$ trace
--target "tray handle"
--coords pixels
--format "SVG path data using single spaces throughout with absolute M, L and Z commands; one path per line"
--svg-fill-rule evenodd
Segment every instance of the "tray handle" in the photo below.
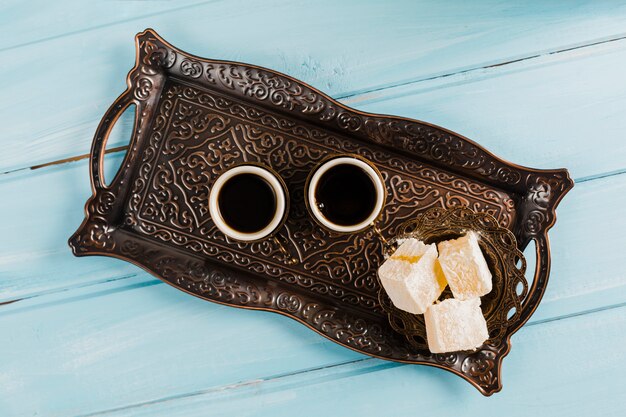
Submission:
M 113 127 L 121 115 L 129 108 L 131 104 L 136 104 L 131 91 L 127 90 L 115 100 L 113 104 L 108 109 L 101 120 L 96 130 L 90 153 L 90 174 L 92 189 L 95 191 L 109 188 L 104 181 L 103 165 L 104 161 L 105 149 L 108 139 Z
M 547 230 L 544 231 L 531 238 L 535 243 L 536 265 L 532 284 L 526 297 L 522 305 L 519 319 L 514 327 L 518 329 L 526 323 L 535 311 L 544 295 L 548 282 L 551 264 L 550 247 Z

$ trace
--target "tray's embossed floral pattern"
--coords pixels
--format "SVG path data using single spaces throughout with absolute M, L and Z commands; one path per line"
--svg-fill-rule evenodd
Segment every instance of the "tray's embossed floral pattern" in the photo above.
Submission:
M 252 65 L 198 58 L 173 47 L 149 29 L 136 36 L 137 61 L 127 78 L 127 89 L 107 110 L 95 134 L 90 161 L 93 196 L 87 201 L 85 220 L 69 241 L 75 255 L 109 255 L 138 264 L 173 286 L 208 300 L 240 307 L 273 311 L 293 318 L 343 346 L 380 358 L 439 367 L 460 375 L 486 395 L 501 390 L 500 365 L 510 348 L 509 337 L 527 321 L 544 294 L 550 265 L 547 231 L 555 223 L 555 208 L 573 184 L 566 170 L 536 170 L 516 166 L 500 159 L 468 139 L 440 127 L 400 117 L 367 114 L 349 108 L 309 86 L 286 75 Z M 387 238 L 399 232 L 403 222 L 432 207 L 448 208 L 465 206 L 479 212 L 487 212 L 514 233 L 521 250 L 533 239 L 537 247 L 536 272 L 518 313 L 498 343 L 486 344 L 476 351 L 434 355 L 409 343 L 406 338 L 392 328 L 376 297 L 379 289 L 375 271 L 383 253 L 372 229 L 352 236 L 335 236 L 313 225 L 302 202 L 306 173 L 327 154 L 336 152 L 356 153 L 372 161 L 383 174 L 389 201 L 379 225 Z M 206 198 L 216 176 L 230 166 L 249 160 L 270 165 L 289 184 L 291 210 L 280 237 L 300 263 L 289 266 L 272 240 L 248 244 L 231 242 L 218 233 L 207 213 Z M 103 182 L 102 165 L 107 135 L 120 114 L 133 103 L 137 108 L 133 136 L 122 166 L 109 186 Z
M 490 266 L 493 285 L 491 292 L 481 298 L 481 307 L 486 320 L 490 338 L 486 344 L 497 346 L 503 343 L 507 335 L 508 327 L 514 325 L 524 310 L 523 304 L 529 289 L 528 283 L 525 278 L 526 262 L 522 254 L 517 247 L 515 239 L 511 231 L 501 226 L 497 220 L 485 212 L 476 212 L 466 207 L 462 206 L 446 210 L 438 207 L 433 208 L 402 224 L 398 233 L 388 244 L 393 246 L 398 241 L 411 237 L 431 243 L 461 236 L 469 229 L 478 233 L 480 237 L 480 246 Z M 409 343 L 417 349 L 427 349 L 424 316 L 411 314 L 395 307 L 381 286 L 378 293 L 380 303 L 388 316 L 390 325 L 399 333 L 404 335 Z M 447 288 L 443 295 L 445 298 L 453 296 Z
M 256 309 L 269 309 L 294 318 L 329 338 L 355 350 L 376 356 L 392 358 L 411 363 L 419 362 L 461 372 L 482 389 L 497 387 L 499 379 L 497 372 L 502 357 L 497 356 L 498 348 L 488 345 L 479 351 L 439 354 L 432 354 L 426 350 L 416 350 L 383 322 L 374 317 L 352 315 L 350 311 L 320 302 L 315 296 L 295 293 L 288 288 L 265 285 L 258 277 L 235 272 L 218 264 L 207 267 L 206 262 L 187 256 L 174 256 L 168 251 L 151 242 L 139 242 L 122 231 L 119 236 L 119 254 L 130 259 L 142 259 L 142 264 L 148 267 L 169 283 L 185 291 L 222 303 Z
M 368 310 L 378 309 L 376 269 L 382 258 L 380 242 L 370 232 L 340 236 L 332 235 L 317 226 L 304 209 L 303 193 L 306 177 L 316 164 L 331 153 L 347 152 L 364 156 L 378 167 L 385 181 L 390 197 L 385 207 L 380 228 L 391 237 L 398 225 L 418 211 L 433 207 L 451 207 L 464 206 L 495 216 L 504 227 L 512 224 L 514 201 L 508 194 L 489 186 L 420 163 L 410 158 L 345 138 L 328 131 L 312 128 L 291 118 L 270 114 L 263 109 L 216 93 L 169 81 L 165 87 L 156 123 L 146 152 L 153 157 L 142 161 L 133 191 L 143 198 L 130 201 L 126 223 L 137 227 L 141 233 L 220 260 L 226 260 L 244 268 L 295 284 L 312 291 L 327 294 Z M 270 240 L 251 244 L 242 244 L 230 241 L 219 232 L 209 217 L 207 204 L 210 187 L 220 173 L 235 165 L 249 162 L 261 163 L 269 166 L 284 178 L 292 195 L 285 237 L 300 262 L 290 266 L 283 261 L 284 254 Z

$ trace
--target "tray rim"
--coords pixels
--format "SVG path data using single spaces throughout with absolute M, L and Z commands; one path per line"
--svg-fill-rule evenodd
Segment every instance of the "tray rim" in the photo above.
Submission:
M 533 169 L 509 162 L 497 156 L 474 141 L 452 131 L 430 123 L 405 117 L 363 112 L 343 104 L 304 82 L 283 73 L 254 65 L 232 61 L 208 59 L 184 52 L 170 44 L 150 28 L 135 35 L 136 53 L 136 63 L 126 77 L 127 88 L 106 112 L 95 133 L 90 155 L 92 195 L 85 205 L 85 220 L 68 242 L 76 256 L 95 255 L 110 256 L 135 264 L 173 287 L 205 300 L 234 307 L 256 310 L 270 311 L 292 318 L 332 341 L 357 352 L 382 359 L 411 364 L 420 364 L 441 368 L 460 376 L 472 384 L 484 395 L 488 396 L 502 389 L 501 376 L 502 359 L 509 353 L 511 347 L 510 338 L 530 317 L 537 308 L 545 290 L 550 268 L 550 250 L 547 232 L 556 222 L 556 208 L 564 196 L 574 185 L 566 169 Z M 520 205 L 533 203 L 547 213 L 537 232 L 517 241 L 521 250 L 533 239 L 536 243 L 537 267 L 528 298 L 532 302 L 529 308 L 507 336 L 505 345 L 498 350 L 493 365 L 496 382 L 488 385 L 480 384 L 480 378 L 472 378 L 464 373 L 445 364 L 420 360 L 405 360 L 377 355 L 344 343 L 317 329 L 311 324 L 293 314 L 273 308 L 266 308 L 233 304 L 206 297 L 168 281 L 156 271 L 129 256 L 124 256 L 104 249 L 90 248 L 81 251 L 80 236 L 93 222 L 98 212 L 98 200 L 119 182 L 129 168 L 133 152 L 137 152 L 136 133 L 140 127 L 140 106 L 148 106 L 150 90 L 159 87 L 152 77 L 151 67 L 155 65 L 167 68 L 166 56 L 156 56 L 157 61 L 152 61 L 154 53 L 148 53 L 141 45 L 147 39 L 153 39 L 183 57 L 202 63 L 216 63 L 253 69 L 285 79 L 297 86 L 307 89 L 322 100 L 348 113 L 367 118 L 374 118 L 423 125 L 442 131 L 477 149 L 485 155 L 504 166 L 528 174 L 527 179 L 534 175 L 547 181 L 553 176 L 560 175 L 561 191 L 545 202 L 545 196 L 538 198 L 539 204 L 532 198 L 522 195 Z M 137 106 L 134 129 L 128 151 L 117 173 L 108 186 L 103 181 L 104 148 L 108 134 L 120 115 L 133 103 Z M 152 83 L 145 98 L 138 95 L 146 94 L 141 83 L 146 79 Z M 482 178 L 480 182 L 504 189 L 493 180 Z M 460 172 L 456 167 L 446 167 L 447 171 Z M 147 77 L 141 78 L 141 71 L 148 71 Z M 435 167 L 443 167 L 439 163 L 428 161 Z M 476 179 L 472 174 L 464 172 L 464 176 Z M 514 230 L 516 237 L 522 231 Z M 146 239 L 137 233 L 136 238 Z M 176 250 L 172 245 L 161 244 Z

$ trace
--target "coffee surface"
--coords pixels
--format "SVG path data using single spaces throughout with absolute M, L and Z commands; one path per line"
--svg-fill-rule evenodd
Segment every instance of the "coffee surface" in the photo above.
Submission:
M 345 164 L 335 166 L 326 171 L 320 178 L 315 195 L 315 199 L 318 207 L 322 213 L 330 222 L 343 226 L 355 225 L 367 219 L 374 209 L 376 201 L 376 190 L 373 182 L 369 175 L 361 168 L 354 165 Z
M 266 227 L 274 217 L 276 209 L 276 196 L 273 189 L 267 181 L 257 175 L 244 173 L 232 177 L 223 184 L 218 196 L 218 206 L 223 219 L 229 227 L 243 233 L 255 233 Z

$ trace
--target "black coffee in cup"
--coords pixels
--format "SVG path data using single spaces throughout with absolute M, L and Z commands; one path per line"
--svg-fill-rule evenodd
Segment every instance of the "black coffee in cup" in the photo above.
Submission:
M 325 218 L 336 225 L 347 226 L 361 223 L 369 217 L 375 208 L 377 197 L 376 189 L 371 177 L 361 167 L 350 164 L 342 164 L 331 167 L 321 175 L 315 193 L 315 200 L 319 209 Z
M 305 188 L 305 199 L 308 210 L 316 222 L 321 226 L 332 232 L 343 233 L 353 233 L 363 231 L 374 224 L 382 211 L 385 202 L 386 192 L 381 174 L 373 164 L 361 157 L 354 155 L 329 156 L 311 171 Z
M 265 179 L 258 175 L 250 173 L 240 173 L 226 180 L 219 191 L 217 201 L 221 217 L 228 226 L 236 231 L 247 234 L 259 232 L 268 226 L 276 214 L 277 205 L 276 196 L 273 188 Z

